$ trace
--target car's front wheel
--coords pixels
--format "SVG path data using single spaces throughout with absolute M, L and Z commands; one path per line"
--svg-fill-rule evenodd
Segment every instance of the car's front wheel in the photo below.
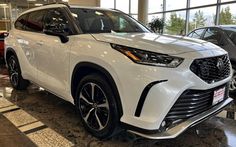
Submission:
M 101 139 L 108 138 L 112 136 L 115 132 L 118 126 L 118 122 L 119 116 L 115 99 L 115 97 L 109 84 L 104 77 L 98 74 L 92 74 L 84 77 L 79 84 L 77 91 L 75 103 L 77 110 L 78 111 L 84 126 L 87 130 L 89 132 L 94 136 Z
M 8 58 L 7 62 L 9 74 L 10 81 L 13 87 L 14 88 L 18 90 L 22 90 L 26 89 L 29 84 L 29 81 L 28 81 L 24 79 L 23 78 L 21 74 L 21 71 L 19 63 L 17 57 L 13 55 L 12 55 Z

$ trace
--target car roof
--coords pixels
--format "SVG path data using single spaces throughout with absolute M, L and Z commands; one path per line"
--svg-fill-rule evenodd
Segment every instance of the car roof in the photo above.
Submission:
M 196 30 L 200 29 L 213 28 L 223 28 L 221 29 L 226 28 L 228 27 L 228 28 L 232 27 L 236 27 L 236 25 L 217 25 L 215 26 L 211 26 L 201 27 L 191 30 L 190 33 Z
M 39 10 L 42 10 L 52 8 L 67 7 L 74 8 L 89 9 L 97 10 L 112 11 L 117 12 L 120 10 L 111 9 L 96 7 L 89 7 L 83 6 L 73 5 L 69 5 L 63 4 L 57 3 L 59 4 L 48 4 L 38 7 L 30 9 L 22 13 L 20 16 L 28 13 L 31 12 Z

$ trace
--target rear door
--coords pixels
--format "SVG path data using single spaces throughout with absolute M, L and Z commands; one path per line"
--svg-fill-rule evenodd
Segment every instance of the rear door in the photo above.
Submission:
M 15 29 L 13 32 L 18 44 L 22 50 L 23 51 L 16 50 L 16 52 L 18 52 L 19 59 L 21 64 L 22 72 L 24 76 L 24 78 L 28 79 L 34 82 L 37 82 L 37 78 L 36 69 L 37 71 L 36 59 L 35 61 L 37 47 L 38 47 L 36 43 L 38 39 L 42 36 L 42 20 L 44 16 L 45 11 L 43 10 L 39 10 L 37 11 L 30 12 L 28 13 L 23 15 L 18 19 L 17 20 L 15 24 Z

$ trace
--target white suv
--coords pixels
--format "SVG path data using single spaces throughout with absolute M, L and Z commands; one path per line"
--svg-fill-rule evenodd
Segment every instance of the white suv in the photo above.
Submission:
M 163 36 L 152 33 L 133 18 L 117 10 L 68 6 L 61 4 L 53 4 L 32 9 L 25 12 L 16 20 L 14 29 L 10 30 L 10 35 L 6 38 L 5 57 L 8 67 L 12 86 L 16 89 L 26 89 L 30 81 L 42 87 L 56 95 L 74 104 L 86 129 L 95 136 L 99 138 L 107 138 L 114 134 L 119 128 L 123 128 L 141 136 L 152 139 L 161 139 L 174 138 L 188 128 L 219 112 L 233 100 L 228 95 L 228 83 L 232 75 L 230 62 L 227 53 L 222 49 L 208 42 L 184 37 L 168 36 Z

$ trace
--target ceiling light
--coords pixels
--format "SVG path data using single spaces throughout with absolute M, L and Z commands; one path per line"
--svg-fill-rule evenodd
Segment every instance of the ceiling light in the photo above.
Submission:
M 42 6 L 44 4 L 37 3 L 33 5 L 37 6 Z
M 7 6 L 7 4 L 0 4 L 0 6 Z
M 62 2 L 68 2 L 70 0 L 62 0 Z
M 37 0 L 26 0 L 29 2 L 35 2 Z

